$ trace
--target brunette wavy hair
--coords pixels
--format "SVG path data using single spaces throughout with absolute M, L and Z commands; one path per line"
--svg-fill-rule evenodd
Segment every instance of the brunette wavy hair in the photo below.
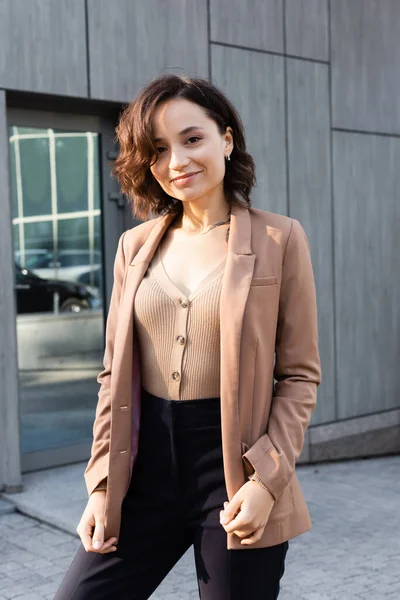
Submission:
M 208 117 L 214 120 L 221 134 L 225 133 L 227 125 L 232 128 L 234 145 L 229 161 L 225 162 L 224 190 L 229 204 L 234 200 L 247 207 L 251 206 L 250 194 L 252 187 L 256 185 L 255 166 L 252 156 L 247 152 L 243 124 L 235 108 L 223 93 L 215 86 L 203 78 L 193 78 L 186 75 L 167 74 L 156 77 L 145 86 L 122 111 L 116 130 L 116 140 L 119 144 L 119 153 L 112 167 L 112 174 L 119 181 L 121 189 L 132 205 L 133 217 L 146 221 L 148 217 L 169 213 L 180 214 L 183 209 L 182 202 L 166 193 L 151 173 L 150 167 L 157 158 L 157 150 L 153 140 L 151 123 L 154 110 L 160 103 L 177 98 L 184 98 L 202 107 Z

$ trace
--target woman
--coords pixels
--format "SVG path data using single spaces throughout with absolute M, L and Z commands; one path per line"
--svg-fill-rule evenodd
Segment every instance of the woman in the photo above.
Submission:
M 113 168 L 125 194 L 132 199 L 134 214 L 145 221 L 121 236 L 115 261 L 113 290 L 107 323 L 104 369 L 97 379 L 100 385 L 91 458 L 84 473 L 90 499 L 77 528 L 82 543 L 56 595 L 56 600 L 147 599 L 189 547 L 193 545 L 200 598 L 204 600 L 277 599 L 289 540 L 311 528 L 311 521 L 295 470 L 316 398 L 320 377 L 315 289 L 307 237 L 298 220 L 251 207 L 250 192 L 255 183 L 254 163 L 247 151 L 240 117 L 222 92 L 205 80 L 167 74 L 151 81 L 124 110 L 116 131 L 121 150 Z

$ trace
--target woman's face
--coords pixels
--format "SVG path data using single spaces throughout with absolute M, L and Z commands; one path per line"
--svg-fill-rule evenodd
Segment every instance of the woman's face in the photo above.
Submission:
M 220 133 L 216 123 L 208 117 L 200 106 L 185 99 L 172 99 L 159 105 L 154 112 L 152 123 L 152 131 L 157 151 L 156 161 L 150 168 L 153 175 L 165 192 L 169 195 L 182 201 L 194 201 L 201 198 L 216 197 L 223 193 L 223 180 L 225 173 L 225 157 L 232 152 L 233 146 L 232 129 L 228 126 L 225 134 Z M 182 178 L 188 174 L 192 176 Z

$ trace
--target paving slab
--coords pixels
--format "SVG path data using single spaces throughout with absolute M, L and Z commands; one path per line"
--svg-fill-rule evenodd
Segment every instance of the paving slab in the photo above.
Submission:
M 400 455 L 371 459 L 298 466 L 297 471 L 311 515 L 313 527 L 310 531 L 290 541 L 281 586 L 280 600 L 400 600 L 400 527 L 399 510 L 400 488 Z M 72 465 L 23 475 L 24 490 L 16 494 L 3 494 L 0 502 L 0 552 L 0 600 L 51 600 L 81 542 L 75 531 L 87 499 L 83 473 L 86 463 Z M 152 596 L 150 600 L 184 600 L 199 599 L 192 547 L 175 566 Z

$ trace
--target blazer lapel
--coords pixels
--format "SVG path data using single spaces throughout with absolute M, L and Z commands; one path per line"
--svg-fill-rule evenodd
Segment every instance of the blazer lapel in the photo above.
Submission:
M 168 214 L 160 218 L 154 225 L 147 238 L 129 264 L 127 268 L 126 276 L 122 292 L 121 303 L 119 310 L 119 317 L 114 346 L 113 370 L 119 376 L 112 380 L 112 396 L 119 399 L 118 404 L 131 404 L 131 419 L 130 434 L 131 442 L 129 466 L 129 474 L 128 487 L 131 478 L 133 466 L 137 455 L 140 423 L 141 393 L 141 380 L 136 338 L 133 325 L 133 311 L 135 294 L 162 236 L 174 216 Z
M 241 449 L 238 393 L 240 368 L 239 364 L 241 335 L 243 319 L 255 263 L 255 255 L 251 250 L 251 220 L 249 210 L 233 203 L 232 208 L 227 260 L 222 282 L 220 301 L 220 341 L 221 363 L 221 384 L 220 388 L 221 406 L 221 424 L 225 473 L 232 475 L 226 478 L 226 484 L 229 500 L 242 484 L 242 473 L 238 471 L 237 465 L 241 463 Z
M 114 359 L 120 360 L 126 353 L 131 344 L 126 342 L 132 340 L 131 336 L 133 332 L 133 304 L 135 295 L 138 287 L 143 277 L 161 238 L 169 223 L 172 219 L 172 215 L 165 215 L 155 223 L 148 236 L 137 253 L 130 262 L 127 268 L 126 276 L 122 292 L 121 305 L 119 309 L 119 321 L 116 334 Z M 121 356 L 117 353 L 119 348 Z
M 116 334 L 115 349 L 120 349 L 121 355 L 116 358 L 122 360 L 131 349 L 131 343 L 133 332 L 133 312 L 134 298 L 138 287 L 154 254 L 160 240 L 173 217 L 169 214 L 163 216 L 155 223 L 148 236 L 136 254 L 130 261 L 127 270 L 119 312 L 120 318 Z

